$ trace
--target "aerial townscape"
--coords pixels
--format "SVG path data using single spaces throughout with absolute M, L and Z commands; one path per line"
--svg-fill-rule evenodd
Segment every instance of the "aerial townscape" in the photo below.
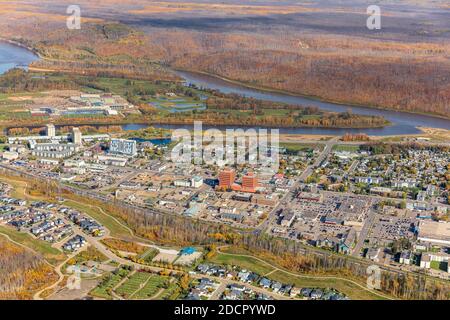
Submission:
M 242 5 L 212 1 L 124 2 L 109 0 L 97 6 L 79 0 L 89 13 L 80 30 L 66 27 L 68 1 L 42 1 L 45 6 L 0 0 L 0 29 L 0 105 L 0 300 L 291 300 L 450 300 L 450 94 L 449 31 L 449 19 L 438 20 L 430 32 L 426 21 L 439 13 L 448 18 L 448 3 L 428 0 L 429 11 L 409 0 L 389 4 L 387 8 L 418 29 L 410 32 L 395 29 L 395 21 L 386 18 L 386 33 L 377 33 L 370 45 L 365 41 L 366 23 L 357 32 L 356 7 L 367 13 L 361 0 L 355 1 L 355 8 L 334 1 L 309 4 L 243 1 Z M 296 37 L 279 35 L 304 26 L 293 18 L 310 14 L 322 17 L 340 7 L 343 20 L 331 17 L 322 28 L 311 25 Z M 26 10 L 38 13 L 31 21 L 15 27 L 13 21 L 24 18 Z M 402 13 L 405 8 L 420 13 L 417 24 Z M 372 63 L 379 66 L 367 76 L 373 83 L 359 73 Z M 267 31 L 257 18 L 266 19 L 278 27 Z M 309 71 L 295 74 L 306 58 Z M 213 27 L 207 19 L 221 21 Z M 342 31 L 328 33 L 334 26 Z M 331 78 L 318 75 L 320 69 Z M 222 31 L 230 27 L 228 38 Z

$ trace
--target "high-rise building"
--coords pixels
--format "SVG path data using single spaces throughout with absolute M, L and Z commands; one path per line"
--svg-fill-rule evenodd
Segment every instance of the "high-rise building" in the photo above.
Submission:
M 118 139 L 112 139 L 111 141 L 110 148 L 110 152 L 114 154 L 119 154 L 129 156 L 135 156 L 137 153 L 137 145 L 136 141 L 132 140 Z
M 55 127 L 53 124 L 47 124 L 46 127 L 46 136 L 50 137 L 54 137 L 56 136 L 56 132 Z
M 243 176 L 242 181 L 242 190 L 244 191 L 251 192 L 255 192 L 258 186 L 258 180 L 255 174 L 253 173 L 248 173 L 247 175 Z
M 222 187 L 229 188 L 233 185 L 235 178 L 235 171 L 231 169 L 225 169 L 219 173 L 219 187 L 222 188 Z
M 73 128 L 72 129 L 72 142 L 77 145 L 81 145 L 82 143 L 82 134 L 79 128 L 75 127 Z

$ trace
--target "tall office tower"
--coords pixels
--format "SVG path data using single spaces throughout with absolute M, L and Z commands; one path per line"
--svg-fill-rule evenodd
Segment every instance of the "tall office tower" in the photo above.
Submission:
M 243 191 L 251 192 L 255 192 L 258 186 L 258 180 L 255 174 L 253 173 L 248 173 L 247 175 L 243 176 L 242 181 L 242 187 Z
M 53 124 L 47 124 L 46 127 L 46 135 L 50 137 L 54 137 L 56 136 L 56 132 L 55 127 Z
M 226 187 L 228 188 L 232 186 L 234 182 L 235 178 L 235 171 L 231 169 L 225 169 L 219 173 L 219 187 Z
M 72 141 L 74 144 L 81 145 L 82 143 L 82 134 L 79 128 L 75 127 L 73 128 L 72 129 Z

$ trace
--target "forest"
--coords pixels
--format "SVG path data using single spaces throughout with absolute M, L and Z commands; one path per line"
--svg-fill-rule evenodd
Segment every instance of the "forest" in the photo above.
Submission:
M 382 116 L 375 116 L 354 114 L 349 111 L 340 113 L 326 112 L 312 106 L 292 105 L 260 100 L 241 96 L 234 94 L 224 94 L 214 90 L 201 91 L 197 88 L 184 86 L 176 82 L 163 82 L 159 80 L 147 81 L 139 81 L 119 78 L 121 86 L 113 88 L 103 83 L 115 82 L 118 78 L 101 78 L 101 82 L 90 76 L 67 75 L 60 73 L 47 73 L 41 76 L 19 69 L 13 69 L 0 76 L 0 93 L 42 92 L 49 90 L 84 90 L 88 88 L 117 94 L 124 93 L 124 97 L 139 107 L 142 116 L 115 117 L 93 116 L 85 117 L 81 116 L 68 118 L 61 117 L 52 120 L 57 124 L 65 125 L 77 123 L 81 125 L 91 123 L 127 123 L 136 121 L 140 123 L 189 124 L 195 121 L 202 121 L 206 124 L 215 125 L 228 125 L 294 127 L 368 128 L 381 127 L 389 124 Z M 209 95 L 205 103 L 208 110 L 177 113 L 161 112 L 146 102 L 151 98 L 168 92 L 173 92 L 184 97 L 193 97 L 200 102 L 199 95 Z M 10 134 L 25 134 L 27 130 L 26 125 L 36 125 L 49 120 L 45 118 L 38 119 L 30 118 L 12 119 L 7 124 L 13 124 L 15 128 L 9 130 Z M 222 116 L 226 113 L 227 117 Z M 90 130 L 94 132 L 99 130 Z
M 427 11 L 412 1 L 388 1 L 390 10 L 384 19 L 383 32 L 369 33 L 361 16 L 366 9 L 362 0 L 353 6 L 335 0 L 301 4 L 293 2 L 287 5 L 256 6 L 250 2 L 245 6 L 225 6 L 212 0 L 199 4 L 195 0 L 172 6 L 168 3 L 149 8 L 134 1 L 119 4 L 114 0 L 108 0 L 108 4 L 93 6 L 88 0 L 82 0 L 83 6 L 89 8 L 90 16 L 79 30 L 70 33 L 62 22 L 64 17 L 43 7 L 32 7 L 38 13 L 27 23 L 29 13 L 18 6 L 6 9 L 5 19 L 0 21 L 3 37 L 17 41 L 39 53 L 42 58 L 31 66 L 36 70 L 58 70 L 95 76 L 107 75 L 111 76 L 174 80 L 179 77 L 170 72 L 171 68 L 199 71 L 238 81 L 250 86 L 282 90 L 291 93 L 317 97 L 329 101 L 364 105 L 372 107 L 430 114 L 448 118 L 450 113 L 450 55 L 448 10 L 439 1 L 425 1 L 433 10 Z M 20 18 L 25 22 L 18 27 L 13 22 Z M 62 9 L 67 1 L 60 1 Z M 105 8 L 111 8 L 106 15 Z
M 45 263 L 43 259 L 30 251 L 8 241 L 0 235 L 0 299 L 31 299 L 34 292 L 56 281 L 57 277 L 51 266 Z

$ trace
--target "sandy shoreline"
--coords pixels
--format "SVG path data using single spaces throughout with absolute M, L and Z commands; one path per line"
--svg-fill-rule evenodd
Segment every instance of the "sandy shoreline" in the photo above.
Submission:
M 402 138 L 425 138 L 433 140 L 437 140 L 445 142 L 450 143 L 450 130 L 437 128 L 421 127 L 417 127 L 422 133 L 412 134 L 399 135 L 385 136 L 369 136 L 371 141 L 387 141 Z M 319 135 L 297 134 L 280 134 L 280 142 L 290 143 L 315 142 L 324 142 L 328 140 L 337 137 L 333 135 Z

